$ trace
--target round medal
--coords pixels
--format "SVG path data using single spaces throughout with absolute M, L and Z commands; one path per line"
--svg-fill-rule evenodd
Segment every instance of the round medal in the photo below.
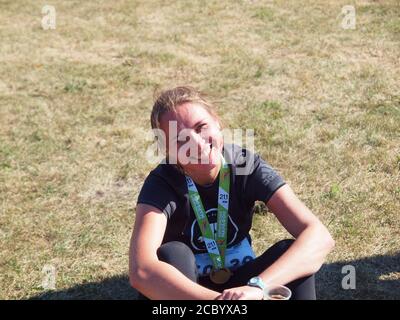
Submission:
M 231 271 L 229 269 L 225 268 L 220 268 L 222 269 L 213 269 L 210 274 L 210 277 L 211 281 L 217 284 L 223 284 L 227 282 L 230 278 L 232 275 Z

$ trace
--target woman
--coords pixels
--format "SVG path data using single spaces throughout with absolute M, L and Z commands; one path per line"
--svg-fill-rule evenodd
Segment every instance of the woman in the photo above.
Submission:
M 259 300 L 264 298 L 263 288 L 269 284 L 286 284 L 292 291 L 292 299 L 315 299 L 315 284 L 314 275 L 322 265 L 326 256 L 333 248 L 334 242 L 327 229 L 295 195 L 274 169 L 258 156 L 235 145 L 224 144 L 220 122 L 211 105 L 199 92 L 190 87 L 177 87 L 160 94 L 153 107 L 151 118 L 152 127 L 163 134 L 167 154 L 165 163 L 159 164 L 147 177 L 139 195 L 130 250 L 130 282 L 141 294 L 141 298 L 158 299 L 207 299 L 234 300 L 238 299 Z M 295 240 L 282 240 L 268 249 L 260 256 L 256 258 L 251 247 L 250 229 L 254 204 L 257 200 L 265 203 Z M 238 174 L 244 164 L 248 169 L 245 174 Z

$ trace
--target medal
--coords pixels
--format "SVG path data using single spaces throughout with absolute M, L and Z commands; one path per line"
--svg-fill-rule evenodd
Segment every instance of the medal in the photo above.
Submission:
M 210 279 L 213 283 L 218 284 L 223 284 L 227 282 L 230 278 L 232 275 L 231 271 L 227 268 L 224 268 L 220 269 L 213 269 L 210 274 Z

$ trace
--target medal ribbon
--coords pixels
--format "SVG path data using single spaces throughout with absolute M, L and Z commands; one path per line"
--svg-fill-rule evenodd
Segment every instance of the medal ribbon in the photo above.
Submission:
M 227 237 L 228 215 L 229 201 L 230 179 L 230 172 L 229 167 L 222 155 L 221 157 L 222 165 L 219 174 L 218 208 L 217 217 L 217 230 L 216 239 L 214 239 L 214 235 L 210 225 L 200 196 L 196 186 L 192 179 L 186 175 L 186 180 L 190 202 L 196 217 L 198 223 L 208 252 L 213 263 L 214 269 L 220 269 L 225 267 L 225 252 L 227 244 Z

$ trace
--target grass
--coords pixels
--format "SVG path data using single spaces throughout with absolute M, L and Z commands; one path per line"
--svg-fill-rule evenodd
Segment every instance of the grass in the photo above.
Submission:
M 357 24 L 355 30 L 342 30 L 339 15 L 346 1 L 208 1 L 206 6 L 200 1 L 185 2 L 135 1 L 92 2 L 52 1 L 57 13 L 57 30 L 42 30 L 41 25 L 43 1 L 2 1 L 0 7 L 2 26 L 0 33 L 0 241 L 0 299 L 51 298 L 120 298 L 123 291 L 132 294 L 124 284 L 126 279 L 129 239 L 135 216 L 135 202 L 143 180 L 153 165 L 147 162 L 143 151 L 152 143 L 145 139 L 154 90 L 181 84 L 190 84 L 210 93 L 227 128 L 255 128 L 255 149 L 279 171 L 300 197 L 328 227 L 336 241 L 336 248 L 318 275 L 318 297 L 322 299 L 399 299 L 400 225 L 400 94 L 399 5 L 397 1 L 355 1 Z M 263 205 L 258 205 L 252 234 L 257 252 L 288 235 Z M 357 273 L 357 290 L 341 289 L 341 266 L 355 264 Z M 55 292 L 45 292 L 41 285 L 44 265 L 54 265 L 57 271 Z

